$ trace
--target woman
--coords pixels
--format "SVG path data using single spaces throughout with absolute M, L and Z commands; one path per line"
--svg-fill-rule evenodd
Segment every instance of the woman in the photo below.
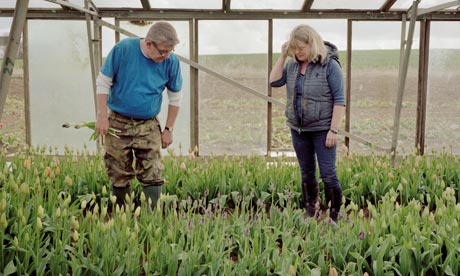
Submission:
M 345 101 L 343 89 L 343 78 L 340 65 L 338 61 L 337 48 L 332 44 L 324 41 L 318 33 L 311 27 L 307 25 L 300 25 L 293 29 L 290 35 L 290 39 L 282 45 L 282 52 L 270 74 L 270 82 L 272 87 L 280 87 L 286 85 L 287 93 L 287 100 L 285 114 L 287 118 L 287 124 L 290 128 L 292 140 L 301 172 L 303 200 L 307 211 L 307 216 L 311 217 L 315 215 L 318 196 L 318 181 L 316 177 L 316 162 L 317 160 L 321 178 L 324 183 L 326 202 L 330 207 L 330 220 L 337 223 L 340 208 L 342 203 L 342 190 L 336 174 L 336 148 L 339 124 L 345 108 Z M 288 55 L 293 58 L 284 65 Z

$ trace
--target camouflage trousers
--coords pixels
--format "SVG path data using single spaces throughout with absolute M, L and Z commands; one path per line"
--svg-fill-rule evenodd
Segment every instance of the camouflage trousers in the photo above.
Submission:
M 105 135 L 105 153 L 104 158 L 108 176 L 111 182 L 114 187 L 129 187 L 132 179 L 137 178 L 144 186 L 161 185 L 165 182 L 162 176 L 164 169 L 161 153 L 161 127 L 159 121 L 156 117 L 146 120 L 129 118 L 112 111 L 109 117 L 109 127 L 116 129 L 121 131 L 117 134 L 119 138 L 109 135 Z

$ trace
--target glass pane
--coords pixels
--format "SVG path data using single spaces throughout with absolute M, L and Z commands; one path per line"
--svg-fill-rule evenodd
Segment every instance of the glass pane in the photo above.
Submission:
M 260 0 L 256 1 L 240 0 L 231 0 L 231 9 L 262 9 L 285 10 L 301 10 L 304 0 L 286 0 L 282 1 L 276 0 Z
M 0 1 L 0 8 L 15 8 L 16 2 L 16 0 L 2 0 L 4 1 Z
M 459 97 L 460 87 L 460 22 L 431 22 L 431 32 L 430 42 L 429 65 L 428 73 L 429 75 L 428 83 L 427 100 L 426 129 L 425 144 L 427 148 L 426 154 L 431 154 L 431 150 L 441 151 L 445 148 L 457 155 L 460 154 L 460 101 Z
M 267 105 L 266 101 L 244 90 L 238 88 L 204 72 L 199 72 L 199 111 L 200 154 L 206 155 L 215 154 L 266 154 Z M 266 21 L 199 21 L 199 63 L 226 77 L 234 80 L 267 96 L 267 71 L 268 25 Z
M 400 33 L 401 24 L 396 22 L 353 22 L 353 37 L 351 99 L 350 132 L 384 148 L 391 148 L 395 110 L 398 89 Z M 414 149 L 417 96 L 418 68 L 418 25 L 414 37 L 404 94 L 400 121 L 398 145 L 398 150 L 406 149 Z M 370 148 L 350 139 L 350 152 L 357 153 L 370 153 Z
M 351 9 L 349 10 L 358 9 L 374 9 L 376 10 L 380 8 L 385 2 L 385 0 L 375 0 L 371 1 L 355 0 L 340 1 L 334 0 L 315 0 L 312 5 L 312 9 Z
M 150 0 L 151 7 L 154 8 L 177 9 L 222 9 L 222 0 L 173 0 L 175 1 L 167 0 Z
M 29 0 L 29 4 L 28 7 L 31 8 L 61 8 L 61 6 L 56 4 L 41 0 Z M 1 0 L 0 3 L 0 8 L 15 8 L 16 4 L 16 0 Z
M 96 116 L 93 90 L 91 80 L 90 59 L 87 39 L 86 22 L 65 20 L 58 24 L 53 20 L 28 20 L 29 36 L 28 44 L 30 113 L 31 135 L 31 142 L 33 146 L 46 145 L 52 147 L 56 146 L 62 155 L 65 145 L 74 149 L 84 149 L 86 144 L 88 149 L 92 151 L 96 150 L 96 143 L 88 141 L 93 131 L 86 129 L 68 129 L 62 128 L 62 124 L 67 123 L 74 124 L 84 122 L 94 121 Z M 66 41 L 67 47 L 62 47 L 62 41 Z
M 0 37 L 3 37 L 2 42 L 0 45 L 6 46 L 6 45 L 8 42 L 9 33 L 11 29 L 11 26 L 13 19 L 12 17 L 0 17 Z M 3 58 L 3 50 L 1 51 L 2 55 L 1 55 Z
M 142 8 L 142 5 L 140 0 L 93 0 L 94 5 L 99 8 L 105 7 L 118 8 L 124 8 L 128 7 L 133 8 Z
M 418 7 L 421 8 L 431 8 L 435 6 L 452 2 L 454 1 L 444 0 L 431 0 L 429 1 L 422 1 L 420 2 Z M 453 7 L 447 9 L 451 10 L 456 9 L 460 4 L 457 3 L 457 5 Z
M 290 19 L 288 20 L 273 20 L 273 50 L 274 54 L 273 61 L 275 63 L 280 53 L 282 44 L 289 39 L 290 32 L 297 26 L 301 24 L 306 24 L 311 26 L 317 30 L 324 40 L 328 41 L 338 46 L 340 59 L 342 63 L 342 67 L 345 68 L 344 65 L 346 53 L 347 24 L 346 20 L 298 20 Z M 277 106 L 273 108 L 272 143 L 273 151 L 293 151 L 290 132 L 289 128 L 286 125 L 286 119 L 284 111 L 285 109 Z M 272 88 L 273 97 L 285 103 L 286 101 L 286 87 L 279 88 Z
M 190 132 L 191 134 L 189 117 L 190 111 L 190 68 L 188 64 L 181 62 L 181 71 L 183 79 L 183 85 L 182 90 L 183 96 L 179 114 L 174 127 L 174 143 L 168 148 L 175 150 L 176 154 L 183 153 L 181 154 L 186 154 L 190 148 Z M 190 47 L 189 42 L 189 26 L 188 21 L 167 21 L 174 26 L 177 32 L 180 42 L 175 49 L 175 54 L 188 58 L 189 58 Z M 150 27 L 154 22 L 149 22 L 149 24 L 142 26 L 125 21 L 120 23 L 120 27 L 126 30 L 136 34 L 141 37 L 145 37 Z M 166 90 L 163 94 L 163 101 L 159 118 L 162 125 L 164 125 L 167 116 L 168 104 L 168 100 Z M 163 154 L 168 154 L 167 150 L 162 150 Z
M 453 1 L 445 0 L 431 0 L 429 1 L 421 1 L 418 6 L 418 8 L 430 8 L 438 5 L 448 3 Z M 413 4 L 413 0 L 398 0 L 392 7 L 392 9 L 401 9 L 405 10 L 409 9 L 412 5 Z M 455 6 L 448 9 L 449 10 L 453 10 L 457 8 L 459 6 Z
M 397 0 L 394 5 L 393 5 L 391 9 L 398 9 L 406 10 L 410 8 L 413 2 L 413 0 Z
M 29 8 L 61 8 L 61 6 L 57 4 L 56 4 L 41 0 L 29 0 Z

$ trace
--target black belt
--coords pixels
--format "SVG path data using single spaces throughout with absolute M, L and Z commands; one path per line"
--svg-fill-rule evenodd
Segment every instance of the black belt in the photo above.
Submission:
M 111 111 L 114 117 L 116 118 L 120 118 L 126 120 L 134 121 L 138 122 L 151 120 L 156 118 L 154 117 L 148 119 L 144 119 L 129 117 L 113 111 Z

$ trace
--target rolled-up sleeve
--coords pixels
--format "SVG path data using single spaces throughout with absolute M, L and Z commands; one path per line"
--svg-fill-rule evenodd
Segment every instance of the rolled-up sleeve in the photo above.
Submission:
M 286 84 L 287 76 L 287 72 L 285 67 L 283 70 L 283 72 L 282 76 L 279 80 L 271 82 L 270 85 L 272 87 L 280 87 L 285 85 Z

